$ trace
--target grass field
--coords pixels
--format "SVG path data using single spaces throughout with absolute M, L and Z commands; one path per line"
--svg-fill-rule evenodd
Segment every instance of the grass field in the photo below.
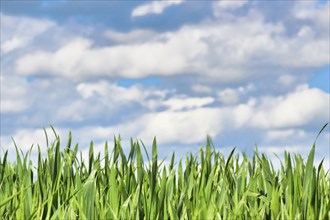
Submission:
M 23 154 L 16 148 L 17 158 L 14 164 L 7 160 L 8 151 L 0 155 L 0 216 L 4 219 L 330 219 L 330 182 L 329 171 L 323 168 L 322 161 L 316 168 L 314 164 L 315 143 L 312 147 L 307 160 L 303 160 L 302 155 L 285 152 L 280 169 L 276 170 L 265 154 L 261 154 L 256 150 L 252 158 L 243 153 L 235 155 L 235 148 L 227 158 L 213 148 L 210 138 L 207 139 L 205 147 L 201 149 L 197 155 L 187 154 L 186 158 L 178 160 L 173 152 L 170 162 L 160 161 L 158 157 L 156 139 L 153 143 L 150 158 L 145 147 L 142 142 L 132 140 L 129 153 L 125 155 L 119 138 L 115 139 L 113 150 L 109 153 L 109 146 L 105 144 L 103 155 L 99 154 L 95 155 L 92 142 L 90 146 L 88 161 L 84 161 L 77 145 L 71 147 L 71 133 L 64 147 L 58 135 L 54 142 L 48 144 L 47 154 L 43 157 L 39 148 L 38 161 L 33 162 L 29 159 L 30 151 Z

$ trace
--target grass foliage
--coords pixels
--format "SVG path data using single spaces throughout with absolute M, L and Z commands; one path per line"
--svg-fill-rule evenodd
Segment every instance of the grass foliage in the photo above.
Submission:
M 321 162 L 318 167 L 314 167 L 314 161 L 315 143 L 311 149 L 307 161 L 303 161 L 302 155 L 285 152 L 283 161 L 279 170 L 275 170 L 271 162 L 265 154 L 261 154 L 256 150 L 252 158 L 243 153 L 235 154 L 233 150 L 227 158 L 213 148 L 211 140 L 207 139 L 205 148 L 200 149 L 197 155 L 187 154 L 185 160 L 176 161 L 174 152 L 166 167 L 158 158 L 156 139 L 153 143 L 150 158 L 143 143 L 131 140 L 129 155 L 124 154 L 120 139 L 115 139 L 113 151 L 109 152 L 108 144 L 105 144 L 104 155 L 94 154 L 93 143 L 90 144 L 88 161 L 84 161 L 78 150 L 78 145 L 71 147 L 71 133 L 66 146 L 61 148 L 60 137 L 56 136 L 55 141 L 48 145 L 47 153 L 43 158 L 39 147 L 38 161 L 33 163 L 30 159 L 31 150 L 23 155 L 16 146 L 17 158 L 15 163 L 9 163 L 7 159 L 8 151 L 0 157 L 0 216 L 4 219 L 330 219 L 330 184 L 329 171 L 325 171 Z

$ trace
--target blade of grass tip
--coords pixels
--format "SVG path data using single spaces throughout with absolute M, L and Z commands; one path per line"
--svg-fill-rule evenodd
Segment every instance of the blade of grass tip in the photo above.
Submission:
M 32 149 L 34 145 L 35 144 L 32 144 L 27 152 L 24 157 L 24 166 L 27 167 L 28 160 L 30 157 L 32 150 Z
M 46 141 L 46 145 L 48 148 L 49 144 L 49 141 L 47 132 L 45 128 L 43 128 L 43 130 L 45 134 Z
M 14 139 L 12 138 L 13 143 L 16 151 L 16 159 L 17 167 L 21 167 L 22 165 L 22 163 L 19 151 L 16 143 Z
M 75 161 L 78 165 L 78 162 L 79 164 L 77 155 L 78 151 L 78 147 L 79 147 L 78 143 L 77 143 L 74 148 L 73 152 L 72 157 L 74 160 L 72 160 L 72 165 Z
M 153 160 L 157 160 L 158 153 L 157 150 L 157 145 L 156 136 L 153 140 L 152 149 L 152 158 Z
M 114 142 L 113 157 L 113 162 L 114 164 L 118 162 L 119 154 L 119 150 L 120 142 L 119 144 L 120 140 L 120 136 L 119 135 L 118 140 L 114 135 Z
M 69 149 L 71 148 L 72 136 L 71 130 L 69 133 L 68 140 L 66 148 Z
M 50 126 L 54 134 L 56 139 L 60 137 L 59 136 L 56 132 L 54 127 L 51 125 Z
M 89 167 L 88 172 L 90 175 L 92 170 L 94 159 L 94 152 L 93 141 L 90 142 L 89 155 L 89 165 L 88 163 Z
M 143 159 L 141 151 L 141 148 L 138 142 L 137 141 L 136 154 L 136 158 L 137 176 L 138 174 L 137 180 L 140 185 L 142 185 L 143 181 L 143 173 L 144 175 L 143 166 Z
M 308 184 L 311 179 L 311 177 L 313 169 L 313 165 L 315 152 L 315 148 L 317 140 L 320 135 L 326 127 L 327 127 L 328 123 L 326 123 L 319 132 L 314 142 L 311 150 L 309 154 L 306 166 L 306 172 L 304 180 L 307 186 Z M 305 189 L 307 190 L 306 187 Z
M 109 161 L 109 154 L 108 147 L 108 143 L 106 140 L 105 145 L 105 151 L 104 149 L 105 155 L 105 165 L 104 163 L 105 171 L 105 177 L 108 178 L 109 176 L 109 164 L 110 166 Z
M 207 136 L 206 150 L 205 157 L 205 161 L 207 162 L 206 166 L 207 164 L 206 171 L 206 176 L 208 176 L 210 172 L 211 168 L 211 146 L 212 144 L 213 146 L 212 141 L 210 136 Z
M 54 168 L 53 175 L 53 183 L 56 182 L 57 178 L 58 178 L 60 163 L 60 140 L 58 139 L 56 143 L 55 152 Z M 55 183 L 53 186 L 55 187 Z
M 232 157 L 233 157 L 234 152 L 236 148 L 236 146 L 231 152 L 228 158 L 225 166 L 225 170 L 229 169 L 228 168 L 229 163 Z
M 316 137 L 315 141 L 313 142 L 315 143 L 319 136 L 328 125 L 330 123 L 326 123 L 319 132 L 317 136 Z
M 175 153 L 174 152 L 172 153 L 171 162 L 169 168 L 169 169 L 171 172 L 174 167 L 175 155 Z
M 207 145 L 206 151 L 206 155 L 210 155 L 210 159 L 211 157 L 211 155 L 215 153 L 216 150 L 215 149 L 212 139 L 210 135 L 207 135 L 207 142 L 206 147 Z
M 130 138 L 130 150 L 128 158 L 128 161 L 132 161 L 134 158 L 135 152 L 135 148 L 136 146 L 132 138 Z
M 8 151 L 7 149 L 6 152 L 5 152 L 2 164 L 2 168 L 0 178 L 3 182 L 4 180 L 4 178 L 3 180 L 5 172 L 7 163 L 7 159 Z M 1 183 L 0 185 L 1 187 Z
M 140 142 L 141 143 L 147 157 L 148 161 L 149 164 L 150 162 L 150 160 L 148 152 L 143 142 L 142 141 L 141 139 Z
M 318 176 L 317 180 L 319 180 L 320 171 L 321 171 L 324 160 L 324 158 L 323 158 L 320 163 L 318 167 L 318 172 L 317 176 Z

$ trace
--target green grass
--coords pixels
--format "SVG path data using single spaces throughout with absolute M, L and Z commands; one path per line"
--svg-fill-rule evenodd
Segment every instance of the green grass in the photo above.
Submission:
M 113 150 L 109 152 L 108 143 L 104 148 L 104 155 L 94 154 L 93 143 L 90 144 L 88 161 L 84 161 L 78 150 L 78 145 L 71 146 L 71 133 L 65 146 L 61 146 L 60 137 L 56 136 L 56 140 L 48 145 L 47 154 L 43 157 L 38 146 L 38 161 L 33 163 L 30 159 L 31 150 L 23 155 L 16 146 L 16 163 L 11 163 L 7 160 L 8 152 L 0 156 L 0 215 L 2 219 L 330 219 L 330 184 L 329 171 L 325 171 L 321 162 L 318 166 L 314 167 L 314 161 L 315 143 L 311 149 L 307 161 L 303 161 L 302 155 L 285 152 L 280 169 L 276 170 L 265 154 L 261 154 L 256 150 L 251 159 L 244 153 L 235 155 L 235 148 L 227 158 L 213 148 L 211 140 L 207 138 L 206 145 L 197 155 L 187 154 L 185 160 L 176 160 L 174 152 L 167 165 L 158 159 L 156 139 L 152 146 L 151 159 L 147 153 L 146 147 L 140 142 L 132 140 L 128 155 L 124 154 L 120 139 L 115 139 Z

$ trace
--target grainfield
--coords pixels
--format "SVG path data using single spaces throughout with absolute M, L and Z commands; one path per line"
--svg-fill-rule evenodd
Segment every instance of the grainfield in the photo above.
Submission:
M 105 144 L 103 155 L 94 153 L 93 142 L 90 146 L 88 162 L 83 160 L 78 145 L 72 146 L 70 133 L 68 140 L 63 143 L 58 135 L 54 142 L 48 144 L 47 154 L 43 156 L 39 147 L 38 161 L 31 162 L 30 157 L 31 151 L 23 153 L 16 147 L 17 157 L 14 163 L 8 161 L 8 152 L 2 153 L 0 157 L 0 215 L 2 219 L 330 219 L 330 183 L 329 170 L 325 170 L 322 161 L 318 166 L 314 166 L 314 156 L 316 144 L 312 145 L 307 161 L 299 154 L 285 153 L 279 169 L 275 169 L 266 154 L 260 154 L 256 148 L 252 157 L 248 157 L 245 153 L 236 154 L 234 148 L 226 159 L 221 152 L 214 149 L 211 139 L 207 138 L 205 146 L 195 155 L 187 154 L 185 158 L 175 158 L 175 153 L 166 161 L 158 158 L 156 138 L 153 143 L 151 152 L 139 141 L 131 141 L 129 154 L 124 153 L 120 138 L 115 139 L 113 148 Z

